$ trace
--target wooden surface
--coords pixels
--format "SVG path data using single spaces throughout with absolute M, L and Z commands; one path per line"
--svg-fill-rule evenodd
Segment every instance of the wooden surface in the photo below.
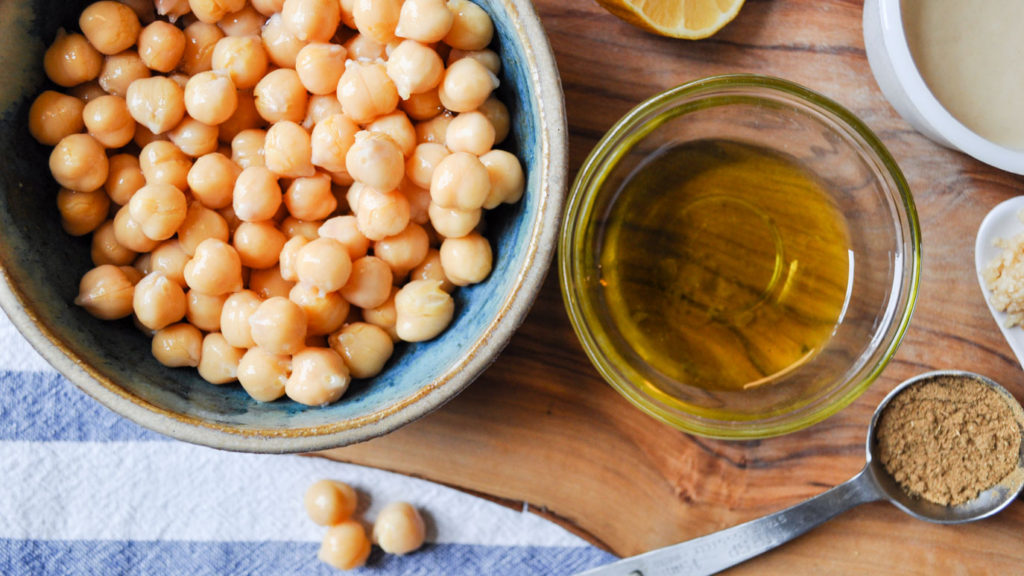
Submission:
M 766 73 L 794 80 L 833 98 L 856 113 L 881 137 L 901 166 L 914 192 L 923 229 L 923 271 L 916 313 L 898 354 L 871 390 L 837 416 L 800 433 L 758 442 L 715 442 L 682 434 L 639 413 L 604 383 L 583 354 L 564 313 L 554 267 L 532 313 L 496 364 L 463 394 L 432 415 L 386 437 L 330 452 L 328 456 L 419 476 L 514 502 L 524 502 L 617 554 L 630 555 L 715 531 L 789 506 L 852 477 L 863 465 L 865 428 L 876 404 L 901 380 L 931 369 L 953 368 L 977 371 L 1003 382 L 1020 400 L 1024 395 L 1023 375 L 985 306 L 973 269 L 973 237 L 985 213 L 998 202 L 1024 192 L 1024 180 L 935 145 L 912 130 L 885 101 L 871 74 L 863 49 L 860 0 L 749 0 L 736 20 L 711 39 L 695 42 L 657 38 L 629 27 L 587 0 L 537 0 L 536 5 L 552 43 L 562 75 L 569 121 L 572 176 L 598 139 L 625 111 L 654 93 L 703 75 L 732 72 Z M 1017 502 L 996 518 L 966 526 L 944 527 L 913 520 L 886 503 L 868 504 L 779 549 L 733 570 L 734 574 L 883 574 L 1020 573 L 1024 564 L 1024 504 Z

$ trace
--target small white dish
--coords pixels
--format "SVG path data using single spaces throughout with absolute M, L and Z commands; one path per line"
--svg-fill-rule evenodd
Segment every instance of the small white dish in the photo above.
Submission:
M 1024 367 L 1024 326 L 1007 327 L 1007 314 L 997 310 L 990 302 L 990 291 L 986 285 L 983 273 L 988 264 L 998 257 L 1003 250 L 994 244 L 997 239 L 1009 239 L 1016 235 L 1024 232 L 1024 224 L 1018 215 L 1024 210 L 1024 195 L 1003 202 L 992 209 L 983 220 L 979 228 L 975 245 L 975 260 L 977 277 L 988 307 L 1003 334 L 1021 365 Z

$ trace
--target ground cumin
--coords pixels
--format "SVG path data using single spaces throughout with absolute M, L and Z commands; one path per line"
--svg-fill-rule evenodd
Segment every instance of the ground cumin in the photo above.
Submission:
M 878 447 L 881 461 L 900 486 L 910 494 L 938 504 L 951 506 L 964 503 L 998 483 L 1014 470 L 1018 462 L 1021 439 L 1021 431 L 1012 409 L 1000 393 L 974 378 L 945 375 L 907 388 L 890 401 L 881 416 L 877 432 Z

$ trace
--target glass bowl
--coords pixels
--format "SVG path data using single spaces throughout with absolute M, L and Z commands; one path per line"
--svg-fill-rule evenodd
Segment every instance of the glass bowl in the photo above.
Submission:
M 908 325 L 914 307 L 920 271 L 920 232 L 912 196 L 902 173 L 879 139 L 855 116 L 831 100 L 791 82 L 758 75 L 724 75 L 698 80 L 661 93 L 640 104 L 615 124 L 586 159 L 572 187 L 558 249 L 561 285 L 570 320 L 589 358 L 610 385 L 647 414 L 691 434 L 728 439 L 762 438 L 793 432 L 830 417 L 865 392 L 892 357 Z M 792 175 L 775 165 L 793 167 L 815 191 L 806 194 L 788 186 Z M 808 281 L 827 269 L 837 275 L 826 291 Z M 801 341 L 794 325 L 809 325 L 813 315 L 815 340 Z M 658 191 L 643 202 L 627 191 L 646 187 Z M 762 164 L 745 163 L 744 151 L 755 151 Z M 724 182 L 712 179 L 715 170 L 729 175 Z M 686 187 L 687 201 L 671 202 Z

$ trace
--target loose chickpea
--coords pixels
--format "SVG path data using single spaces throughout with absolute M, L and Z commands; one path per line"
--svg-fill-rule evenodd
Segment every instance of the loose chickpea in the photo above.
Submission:
M 135 252 L 143 253 L 152 251 L 160 242 L 147 237 L 142 231 L 141 225 L 131 217 L 129 208 L 126 204 L 116 212 L 114 219 L 114 232 L 117 243 Z
M 425 537 L 425 524 L 417 509 L 407 502 L 393 502 L 384 507 L 379 513 L 374 523 L 372 535 L 375 543 L 386 553 L 400 555 L 408 554 L 420 548 L 423 544 Z
M 400 103 L 401 109 L 412 119 L 420 122 L 432 119 L 444 112 L 444 107 L 439 98 L 437 89 L 433 89 L 419 94 L 412 94 Z
M 307 43 L 290 32 L 285 25 L 281 14 L 273 14 L 267 21 L 262 30 L 261 38 L 265 49 L 271 61 L 275 65 L 282 68 L 294 68 L 299 51 Z
M 238 165 L 222 154 L 214 152 L 199 157 L 194 163 L 188 173 L 187 184 L 194 198 L 207 207 L 216 210 L 231 205 L 235 183 L 241 171 Z
M 176 323 L 156 331 L 151 342 L 151 351 L 154 357 L 162 364 L 169 367 L 195 367 L 199 365 L 203 344 L 203 335 L 199 329 L 188 323 Z
M 519 201 L 525 191 L 525 177 L 521 164 L 516 156 L 504 150 L 493 150 L 481 156 L 480 160 L 488 171 L 491 184 L 491 189 L 483 207 L 487 209 L 493 209 L 501 203 L 514 203 Z
M 253 88 L 265 74 L 268 66 L 268 57 L 259 36 L 228 36 L 220 39 L 214 47 L 211 60 L 211 65 L 213 70 L 227 73 L 236 88 L 245 90 Z
M 454 15 L 445 0 L 406 0 L 402 5 L 395 33 L 398 37 L 411 39 L 427 44 L 441 41 L 450 31 L 454 21 Z
M 388 265 L 396 278 L 403 277 L 424 260 L 429 250 L 429 239 L 425 230 L 417 224 L 410 222 L 407 227 L 398 234 L 377 241 L 374 245 L 374 254 Z
M 151 330 L 159 330 L 184 318 L 187 304 L 185 295 L 180 285 L 158 272 L 152 272 L 138 282 L 135 288 L 133 298 L 133 308 L 136 318 L 142 325 Z
M 152 75 L 149 69 L 133 49 L 106 57 L 98 79 L 100 85 L 107 93 L 126 98 L 129 86 L 136 80 L 148 78 Z
M 191 159 L 180 149 L 171 142 L 166 140 L 158 140 L 148 144 L 141 150 L 139 158 L 140 166 L 148 184 L 169 184 L 181 190 L 187 189 L 187 177 L 192 165 Z
M 57 194 L 57 206 L 61 216 L 61 223 L 64 230 L 72 236 L 81 236 L 91 232 L 103 224 L 109 213 L 110 201 L 104 190 L 100 189 L 88 192 L 79 192 L 63 188 Z
M 184 92 L 184 100 L 187 112 L 192 117 L 206 124 L 216 125 L 226 120 L 235 112 L 237 105 L 237 92 L 234 84 L 229 76 L 224 72 L 211 70 L 195 74 L 189 79 Z
M 304 506 L 310 519 L 315 523 L 322 526 L 334 526 L 351 517 L 357 508 L 358 496 L 354 489 L 347 484 L 339 481 L 325 479 L 316 482 L 307 489 L 304 498 Z
M 348 59 L 366 62 L 378 60 L 383 60 L 387 58 L 386 49 L 386 44 L 382 44 L 375 41 L 369 37 L 361 34 L 356 34 L 343 44 L 347 51 Z
M 488 49 L 467 51 L 465 50 L 453 49 L 449 54 L 447 61 L 447 67 L 455 62 L 463 58 L 472 58 L 479 62 L 496 76 L 501 72 L 501 63 L 500 56 L 492 50 Z
M 340 243 L 346 248 L 351 260 L 355 260 L 365 255 L 369 248 L 370 241 L 360 232 L 357 219 L 350 215 L 332 217 L 323 223 L 318 232 L 320 236 L 333 239 Z
M 107 220 L 96 229 L 92 236 L 91 243 L 91 259 L 94 265 L 98 266 L 108 264 L 119 266 L 131 264 L 137 253 L 118 243 L 116 239 L 113 220 Z
M 318 554 L 319 560 L 339 570 L 350 570 L 361 567 L 365 564 L 371 550 L 371 544 L 362 525 L 357 521 L 349 519 L 328 528 Z
M 256 108 L 262 118 L 271 123 L 283 121 L 290 121 L 294 123 L 302 122 L 304 118 L 308 101 L 308 95 L 296 71 L 289 68 L 280 68 L 269 73 L 258 82 L 254 89 Z
M 230 13 L 224 16 L 217 24 L 226 35 L 239 37 L 252 36 L 258 37 L 265 22 L 266 18 L 251 5 L 248 3 L 239 10 Z
M 189 288 L 209 295 L 219 295 L 236 291 L 242 288 L 242 274 L 240 258 L 236 250 L 224 241 L 214 238 L 208 238 L 199 244 L 195 249 L 193 257 L 186 265 L 184 271 L 184 277 Z
M 137 15 L 131 8 L 121 3 L 108 0 L 103 0 L 94 3 L 85 8 L 79 17 L 79 26 L 85 36 L 94 47 L 100 52 L 107 55 L 114 54 L 126 50 L 135 44 L 141 30 L 141 26 Z
M 467 152 L 479 156 L 488 152 L 493 147 L 495 136 L 495 129 L 485 115 L 477 111 L 462 113 L 455 117 L 449 125 L 446 131 L 445 144 L 448 149 L 453 152 Z
M 195 158 L 215 152 L 218 148 L 218 127 L 214 125 L 208 125 L 187 115 L 176 127 L 167 133 L 170 141 L 188 156 Z
M 390 137 L 399 147 L 403 155 L 407 157 L 412 154 L 417 144 L 415 129 L 408 117 L 403 111 L 397 110 L 391 113 L 379 117 L 366 126 L 367 130 L 372 133 L 379 133 Z
M 217 212 L 195 201 L 189 204 L 185 219 L 180 226 L 177 233 L 183 251 L 190 256 L 194 255 L 197 247 L 204 241 L 211 238 L 227 242 L 230 236 L 231 231 L 224 217 Z
M 172 237 L 185 219 L 187 212 L 187 199 L 180 189 L 172 185 L 160 183 L 143 185 L 132 197 L 128 205 L 130 217 L 138 223 L 144 235 L 154 240 L 163 240 Z
M 214 332 L 206 335 L 203 340 L 200 361 L 198 365 L 198 373 L 207 381 L 216 385 L 225 384 L 236 380 L 241 359 L 245 353 L 244 349 L 234 347 L 229 344 L 222 334 Z
M 179 67 L 184 73 L 190 76 L 212 69 L 212 58 L 214 49 L 218 41 L 224 37 L 224 33 L 215 24 L 198 21 L 187 26 L 184 30 L 184 34 L 186 42 L 184 52 Z
M 475 229 L 482 217 L 482 210 L 478 208 L 474 210 L 462 210 L 454 208 L 445 208 L 431 202 L 428 209 L 429 218 L 432 226 L 441 235 L 448 238 L 459 238 L 465 236 Z
M 69 95 L 79 99 L 84 103 L 100 96 L 107 95 L 106 91 L 99 85 L 98 80 L 93 80 L 70 88 L 68 92 Z
M 82 131 L 84 127 L 82 114 L 84 107 L 83 101 L 75 97 L 66 95 L 52 90 L 46 90 L 38 96 L 30 107 L 28 125 L 30 133 L 39 143 L 49 146 L 54 146 L 65 137 Z
M 490 189 L 490 178 L 486 168 L 475 155 L 464 152 L 455 152 L 443 159 L 436 167 L 432 175 L 430 191 L 433 202 L 442 207 L 469 211 L 479 209 L 487 199 Z
M 361 34 L 381 44 L 386 44 L 395 38 L 395 30 L 398 23 L 402 4 L 402 0 L 355 0 L 352 7 L 352 14 L 355 25 Z
M 244 222 L 234 231 L 233 244 L 239 255 L 243 266 L 250 268 L 259 269 L 269 268 L 277 264 L 280 252 L 286 241 L 284 234 L 278 230 L 272 221 L 262 222 Z
M 117 96 L 109 95 L 93 99 L 83 109 L 83 120 L 88 133 L 96 139 L 99 143 L 108 148 L 119 148 L 131 142 L 135 134 L 136 122 L 129 113 L 124 99 Z
M 349 303 L 364 308 L 373 308 L 381 305 L 389 299 L 392 282 L 392 276 L 391 269 L 385 261 L 374 256 L 365 256 L 356 260 L 352 264 L 352 270 L 348 281 L 340 290 L 341 294 Z
M 92 269 L 83 276 L 79 284 L 79 293 L 73 303 L 83 308 L 94 317 L 106 320 L 114 320 L 129 316 L 133 310 L 134 286 L 123 269 L 111 264 L 104 264 Z
M 432 339 L 445 330 L 451 322 L 454 314 L 454 302 L 451 296 L 441 288 L 440 282 L 417 280 L 408 283 L 397 292 L 394 299 L 396 318 L 396 333 L 403 341 L 418 342 Z
M 393 82 L 400 97 L 406 100 L 411 94 L 426 92 L 438 86 L 444 74 L 444 64 L 435 50 L 414 40 L 404 40 L 393 51 L 389 57 L 386 66 L 387 74 Z
M 97 78 L 100 72 L 104 62 L 103 56 L 96 50 L 82 34 L 65 32 L 62 28 L 58 33 L 56 39 L 46 51 L 44 55 L 44 70 L 48 78 L 56 84 L 65 87 L 73 87 Z
M 301 247 L 296 255 L 295 270 L 299 281 L 309 284 L 327 292 L 336 291 L 343 287 L 348 280 L 352 269 L 352 263 L 346 247 L 338 241 L 331 238 L 318 238 Z
M 452 292 L 456 286 L 448 280 L 441 264 L 440 254 L 438 250 L 431 248 L 427 255 L 419 265 L 412 270 L 409 277 L 410 281 L 419 280 L 429 280 L 436 281 L 441 283 L 441 289 L 447 292 Z
M 337 201 L 331 191 L 331 185 L 330 178 L 324 174 L 318 174 L 313 176 L 296 178 L 292 181 L 284 195 L 283 200 L 291 215 L 302 220 L 318 220 L 323 219 L 330 215 L 337 207 Z
M 256 310 L 262 302 L 258 295 L 253 290 L 242 290 L 230 294 L 225 301 L 221 311 L 220 322 L 220 329 L 223 335 L 232 346 L 242 348 L 251 348 L 255 346 L 255 342 L 252 338 L 249 318 Z
M 429 189 L 431 185 L 431 180 L 435 169 L 440 162 L 450 154 L 449 150 L 443 145 L 438 143 L 426 142 L 417 145 L 406 161 L 405 174 L 412 183 L 421 188 Z
M 179 124 L 185 113 L 184 91 L 173 80 L 160 76 L 155 77 L 139 79 L 129 85 L 126 92 L 126 105 L 131 116 L 139 123 L 155 134 L 160 134 L 173 128 Z
M 232 205 L 236 215 L 243 221 L 254 222 L 269 220 L 273 218 L 282 202 L 282 196 L 276 175 L 267 168 L 262 166 L 253 166 L 243 169 L 235 183 L 233 201 Z
M 264 269 L 254 269 L 250 271 L 248 283 L 249 288 L 258 294 L 262 299 L 266 299 L 274 297 L 283 297 L 287 298 L 295 283 L 282 278 L 279 266 L 276 266 Z
M 267 17 L 271 17 L 273 15 L 282 11 L 283 9 L 284 0 L 250 0 L 251 4 L 258 12 Z
M 285 27 L 290 33 L 303 42 L 326 42 L 331 39 L 340 23 L 340 6 L 338 0 L 285 0 L 281 13 L 281 18 Z
M 309 133 L 298 124 L 291 121 L 283 120 L 272 125 L 267 132 L 264 148 L 264 159 L 266 168 L 281 177 L 288 178 L 310 177 L 316 173 L 311 159 L 312 155 L 311 137 Z
M 434 117 L 429 120 L 421 122 L 415 125 L 418 144 L 428 142 L 442 144 L 446 142 L 447 128 L 455 117 L 449 112 L 445 112 Z
M 337 94 L 345 115 L 358 123 L 367 123 L 379 116 L 392 112 L 397 106 L 399 99 L 397 89 L 387 73 L 385 65 L 379 62 L 359 62 L 351 60 L 346 65 L 346 69 L 339 81 L 337 88 Z
M 339 79 L 345 70 L 347 51 L 343 46 L 325 42 L 316 42 L 307 45 L 300 50 L 296 58 L 295 69 L 305 89 L 311 93 L 318 95 L 335 95 Z M 338 2 L 332 2 L 335 6 Z
M 329 117 L 338 114 L 344 114 L 340 103 L 337 99 L 336 94 L 333 90 L 330 94 L 317 95 L 313 95 L 309 98 L 307 108 L 306 115 L 302 123 L 302 127 L 310 131 L 314 130 L 316 126 Z
M 75 191 L 89 192 L 100 188 L 107 180 L 109 165 L 105 150 L 97 140 L 88 134 L 72 134 L 61 139 L 51 152 L 49 159 L 49 167 L 54 179 L 62 186 Z
M 358 207 L 356 211 L 359 229 L 369 240 L 379 240 L 396 234 L 405 229 L 410 220 L 410 207 L 407 199 L 401 192 L 394 190 L 387 192 L 379 192 L 371 188 L 365 188 L 360 195 Z
M 491 41 L 494 31 L 493 24 L 489 15 L 478 5 L 467 0 L 450 0 L 449 7 L 454 14 L 454 21 L 450 30 L 444 38 L 444 42 L 455 49 L 466 50 L 480 50 L 485 48 Z
M 298 283 L 292 287 L 289 293 L 289 299 L 299 305 L 304 311 L 307 321 L 307 336 L 322 336 L 337 331 L 344 323 L 349 313 L 349 302 L 337 292 L 325 292 L 314 286 L 304 283 Z
M 259 347 L 252 347 L 247 350 L 239 362 L 237 377 L 241 385 L 252 398 L 260 402 L 271 402 L 285 395 L 285 386 L 291 370 L 291 360 L 289 356 L 272 354 Z
M 327 405 L 340 399 L 346 391 L 351 380 L 348 370 L 340 356 L 329 348 L 315 348 L 309 347 L 295 353 L 292 359 L 292 372 L 287 382 L 285 391 L 289 398 L 302 404 L 313 406 Z
M 360 129 L 353 121 L 343 114 L 335 114 L 324 119 L 316 124 L 311 135 L 311 160 L 313 164 L 331 172 L 346 171 L 346 156 L 355 141 L 355 135 Z
M 133 194 L 145 184 L 145 178 L 143 174 L 137 157 L 130 154 L 117 154 L 108 159 L 108 177 L 104 185 L 105 190 L 111 201 L 118 205 L 126 205 Z
M 408 201 L 410 208 L 410 221 L 421 225 L 425 225 L 430 221 L 428 208 L 431 203 L 431 199 L 429 190 L 415 185 L 408 178 L 403 181 L 398 190 Z
M 256 345 L 273 354 L 295 354 L 304 348 L 304 342 L 306 335 L 306 318 L 302 308 L 285 297 L 276 296 L 263 301 L 256 310 L 249 317 L 251 335 Z
M 455 62 L 446 70 L 438 90 L 438 95 L 443 105 L 448 109 L 455 112 L 469 112 L 483 104 L 499 84 L 498 78 L 480 62 L 474 59 L 464 58 Z
M 242 9 L 245 4 L 245 0 L 188 0 L 192 13 L 202 22 L 214 24 L 218 22 L 228 14 Z
M 509 112 L 505 104 L 494 96 L 490 96 L 477 110 L 485 115 L 495 129 L 495 145 L 502 143 L 507 137 L 510 131 L 511 122 Z
M 231 141 L 232 159 L 238 166 L 244 169 L 255 167 L 265 167 L 264 152 L 264 148 L 266 137 L 266 131 L 258 129 L 246 129 L 238 133 Z
M 492 268 L 492 253 L 490 245 L 486 238 L 474 232 L 462 238 L 448 238 L 443 241 L 440 250 L 441 263 L 446 275 L 452 283 L 458 286 L 464 286 L 481 282 L 488 276 Z
M 396 189 L 404 175 L 404 159 L 401 148 L 386 134 L 367 131 L 361 131 L 355 135 L 355 141 L 346 154 L 346 170 L 356 180 L 379 191 L 388 191 Z

